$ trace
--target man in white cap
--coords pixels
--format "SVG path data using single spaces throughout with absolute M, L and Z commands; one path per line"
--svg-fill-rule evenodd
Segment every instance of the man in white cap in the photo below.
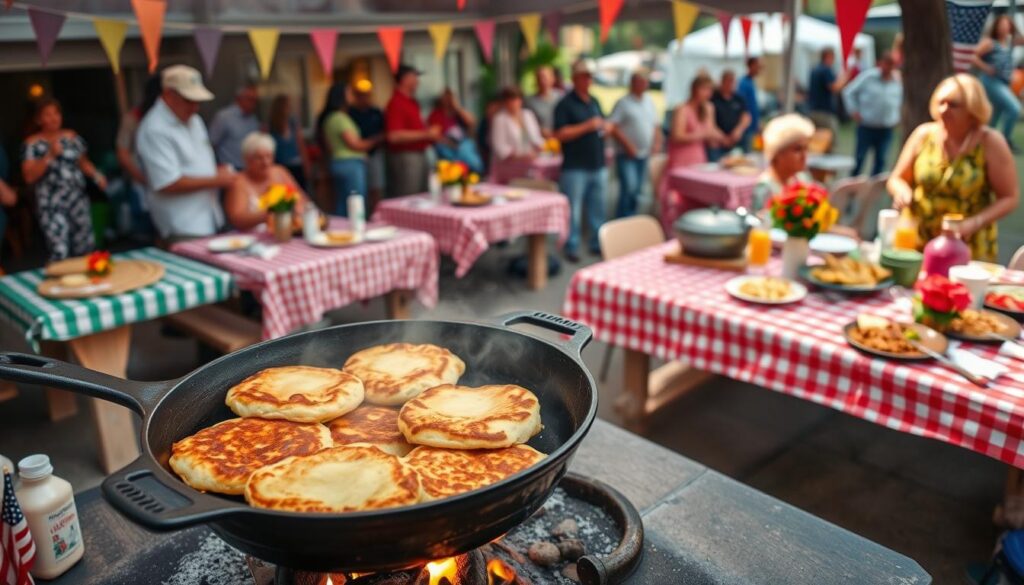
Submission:
M 556 106 L 554 114 L 554 135 L 561 143 L 563 159 L 559 183 L 560 189 L 569 199 L 571 210 L 570 233 L 565 245 L 565 257 L 571 262 L 578 262 L 581 237 L 581 221 L 585 205 L 590 232 L 589 247 L 592 253 L 599 254 L 598 231 L 605 218 L 605 201 L 608 178 L 605 149 L 605 136 L 616 132 L 614 124 L 606 121 L 597 101 L 589 92 L 594 66 L 591 60 L 581 59 L 572 66 L 573 91 L 568 93 Z
M 162 94 L 142 120 L 137 133 L 137 149 L 148 183 L 147 196 L 153 221 L 164 243 L 215 234 L 225 222 L 219 199 L 219 190 L 230 186 L 236 174 L 229 166 L 217 166 L 206 128 L 198 113 L 200 103 L 212 100 L 214 96 L 203 84 L 200 73 L 194 68 L 179 65 L 168 67 L 162 74 Z

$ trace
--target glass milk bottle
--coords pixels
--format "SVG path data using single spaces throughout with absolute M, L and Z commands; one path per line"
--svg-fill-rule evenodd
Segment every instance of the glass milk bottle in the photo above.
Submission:
M 35 577 L 43 579 L 54 579 L 68 570 L 81 558 L 84 552 L 84 545 L 71 484 L 63 479 L 53 475 L 53 468 L 47 455 L 37 454 L 22 459 L 18 465 L 21 484 L 16 491 L 16 495 L 31 532 L 36 549 L 36 558 L 30 573 Z

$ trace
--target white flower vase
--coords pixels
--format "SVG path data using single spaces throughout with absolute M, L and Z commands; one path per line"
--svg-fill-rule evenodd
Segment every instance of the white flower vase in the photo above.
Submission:
M 807 238 L 801 238 L 789 236 L 783 244 L 782 253 L 782 269 L 781 276 L 785 278 L 793 280 L 797 279 L 799 270 L 806 264 L 810 252 L 809 241 Z
M 461 201 L 463 194 L 463 189 L 462 185 L 456 184 L 454 185 L 448 185 L 443 188 L 444 199 L 450 203 L 456 203 Z

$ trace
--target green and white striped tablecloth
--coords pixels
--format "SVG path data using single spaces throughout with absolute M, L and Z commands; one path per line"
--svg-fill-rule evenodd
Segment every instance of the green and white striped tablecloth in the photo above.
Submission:
M 164 316 L 202 305 L 219 302 L 226 299 L 233 293 L 234 283 L 231 273 L 155 248 L 150 247 L 113 255 L 115 264 L 118 258 L 155 261 L 165 266 L 165 274 L 160 281 L 152 285 L 117 295 L 101 296 L 80 300 L 58 300 L 42 297 L 37 292 L 37 285 L 44 277 L 41 269 L 22 272 L 0 278 L 0 320 L 8 322 L 23 332 L 27 340 L 34 348 L 39 340 L 64 341 L 115 328 L 123 325 Z

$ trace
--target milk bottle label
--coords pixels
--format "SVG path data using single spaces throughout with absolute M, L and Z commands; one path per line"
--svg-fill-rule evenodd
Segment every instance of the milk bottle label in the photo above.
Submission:
M 59 561 L 72 552 L 81 544 L 81 535 L 75 502 L 72 500 L 55 512 L 47 516 L 47 523 L 55 560 Z

